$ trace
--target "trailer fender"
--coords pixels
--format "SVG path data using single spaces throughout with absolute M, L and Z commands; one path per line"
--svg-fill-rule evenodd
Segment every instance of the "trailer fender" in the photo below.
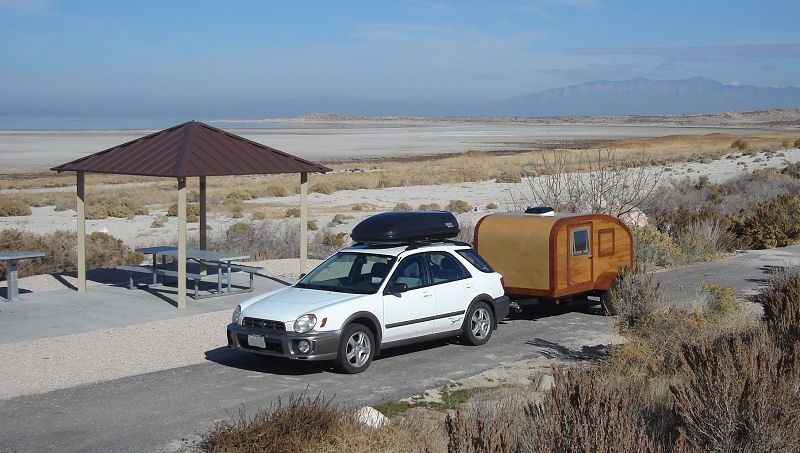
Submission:
M 595 281 L 595 290 L 603 291 L 607 291 L 611 288 L 612 282 L 618 277 L 618 272 L 614 271 L 607 271 L 600 274 Z

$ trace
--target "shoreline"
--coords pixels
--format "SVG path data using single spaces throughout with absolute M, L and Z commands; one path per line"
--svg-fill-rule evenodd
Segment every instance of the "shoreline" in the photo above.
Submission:
M 611 141 L 652 139 L 660 137 L 688 135 L 705 136 L 713 134 L 795 136 L 800 135 L 800 109 L 710 114 L 607 116 L 587 117 L 441 117 L 437 118 L 393 117 L 358 118 L 334 114 L 312 114 L 304 117 L 255 120 L 204 120 L 211 126 L 228 130 L 243 137 L 308 160 L 325 163 L 368 162 L 390 158 L 410 160 L 427 159 L 459 154 L 475 150 L 491 153 L 509 154 L 556 147 L 601 146 Z M 113 129 L 90 129 L 40 129 L 0 130 L 0 158 L 6 163 L 0 170 L 0 176 L 48 173 L 51 168 L 149 135 L 163 128 Z

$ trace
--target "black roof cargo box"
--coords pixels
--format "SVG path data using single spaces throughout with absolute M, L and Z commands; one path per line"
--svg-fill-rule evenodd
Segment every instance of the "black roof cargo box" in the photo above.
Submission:
M 355 242 L 364 243 L 389 244 L 455 238 L 459 232 L 458 222 L 452 213 L 444 211 L 393 211 L 374 215 L 362 221 L 353 228 L 351 237 Z

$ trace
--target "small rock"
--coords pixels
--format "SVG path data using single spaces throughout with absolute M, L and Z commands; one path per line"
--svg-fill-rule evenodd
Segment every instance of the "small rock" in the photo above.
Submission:
M 356 411 L 355 416 L 358 421 L 364 425 L 369 427 L 378 428 L 383 426 L 389 422 L 388 418 L 374 408 L 367 406 L 365 406 Z
M 535 386 L 537 390 L 542 392 L 551 390 L 554 384 L 554 377 L 551 375 L 544 375 L 538 376 L 535 380 Z

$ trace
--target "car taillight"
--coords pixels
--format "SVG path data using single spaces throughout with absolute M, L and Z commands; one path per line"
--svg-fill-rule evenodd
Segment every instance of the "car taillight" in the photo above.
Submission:
M 500 280 L 502 288 L 503 287 L 505 287 L 504 278 L 501 276 Z

